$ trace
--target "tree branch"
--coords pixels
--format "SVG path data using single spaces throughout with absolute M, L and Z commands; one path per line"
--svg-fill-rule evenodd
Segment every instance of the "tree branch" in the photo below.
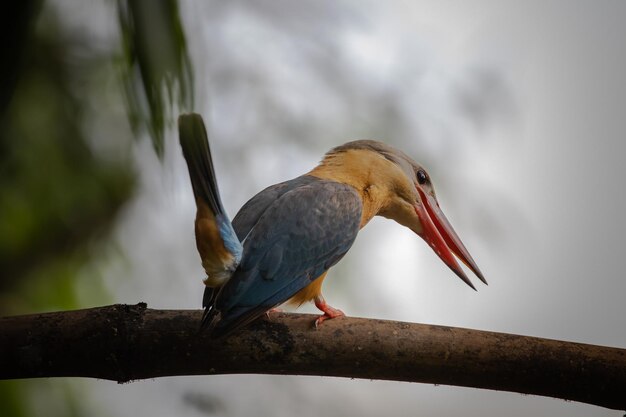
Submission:
M 260 320 L 224 339 L 211 340 L 198 331 L 202 311 L 152 310 L 142 303 L 137 305 L 118 305 L 82 310 L 0 318 L 0 379 L 44 377 L 92 377 L 122 382 L 162 376 L 247 373 L 313 375 L 420 382 L 501 390 L 567 399 L 622 410 L 626 408 L 626 350 L 606 347 L 458 328 L 357 318 L 342 318 L 325 322 L 318 331 L 311 327 L 315 316 L 299 314 L 272 314 L 271 320 Z

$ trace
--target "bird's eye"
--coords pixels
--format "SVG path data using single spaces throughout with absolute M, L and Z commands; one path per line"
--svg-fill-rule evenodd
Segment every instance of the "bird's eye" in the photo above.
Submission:
M 427 181 L 427 177 L 426 173 L 422 170 L 421 169 L 417 171 L 416 175 L 418 183 L 421 185 L 425 184 Z

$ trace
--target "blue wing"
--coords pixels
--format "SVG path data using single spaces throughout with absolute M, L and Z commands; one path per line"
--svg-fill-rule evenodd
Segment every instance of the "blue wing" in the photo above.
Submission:
M 351 246 L 358 232 L 361 218 L 362 202 L 356 191 L 347 185 L 306 176 L 266 189 L 267 196 L 257 196 L 242 209 L 249 211 L 237 215 L 235 229 L 240 237 L 244 235 L 242 260 L 232 277 L 222 287 L 207 317 L 209 328 L 214 336 L 222 335 L 251 321 L 269 309 L 286 301 L 340 260 Z

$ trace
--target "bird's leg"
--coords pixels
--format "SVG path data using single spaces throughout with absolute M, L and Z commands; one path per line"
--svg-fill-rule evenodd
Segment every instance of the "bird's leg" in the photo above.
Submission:
M 314 323 L 316 328 L 324 322 L 325 320 L 340 317 L 345 315 L 342 311 L 334 308 L 328 305 L 325 300 L 323 296 L 320 294 L 314 298 L 315 306 L 325 314 L 318 317 Z

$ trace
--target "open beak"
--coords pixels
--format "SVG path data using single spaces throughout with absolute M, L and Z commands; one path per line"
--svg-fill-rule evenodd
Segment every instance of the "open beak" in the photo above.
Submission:
M 431 196 L 423 192 L 418 185 L 417 189 L 419 193 L 422 204 L 415 205 L 415 210 L 421 222 L 423 229 L 421 236 L 431 247 L 437 254 L 452 270 L 452 271 L 468 285 L 475 290 L 476 289 L 459 265 L 455 259 L 455 255 L 483 282 L 487 285 L 487 282 L 471 256 L 441 210 L 436 200 Z

